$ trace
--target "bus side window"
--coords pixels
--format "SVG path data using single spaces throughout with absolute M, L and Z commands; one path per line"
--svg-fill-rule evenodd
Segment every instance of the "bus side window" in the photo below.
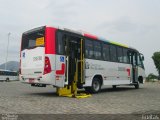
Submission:
M 5 75 L 5 71 L 2 71 L 2 75 Z
M 138 56 L 138 66 L 142 68 L 144 68 L 143 61 L 139 53 Z
M 110 59 L 109 46 L 108 44 L 103 44 L 102 48 L 104 49 L 102 49 L 103 53 L 103 58 L 104 60 L 109 61 Z
M 112 45 L 110 45 L 110 53 L 111 61 L 113 62 L 117 62 L 117 55 L 116 46 Z
M 137 53 L 134 53 L 133 58 L 133 65 L 137 66 L 138 65 L 137 60 Z
M 93 58 L 93 42 L 90 40 L 86 39 L 85 42 L 85 57 L 89 58 Z
M 125 63 L 129 63 L 129 54 L 127 49 L 125 48 L 123 48 L 123 62 Z
M 100 42 L 94 41 L 94 55 L 95 59 L 101 59 L 102 57 L 101 58 L 102 54 L 101 55 L 102 51 L 101 50 L 101 46 Z
M 63 55 L 64 53 L 64 39 L 66 38 L 66 34 L 65 36 L 62 32 L 58 32 L 57 35 L 57 53 Z
M 29 40 L 28 41 L 27 36 L 23 35 L 22 38 L 25 40 L 22 40 L 22 44 L 21 49 L 24 50 L 26 48 L 28 48 Z
M 123 62 L 123 52 L 121 47 L 117 47 L 117 50 L 118 62 Z
M 129 63 L 135 66 L 137 66 L 138 65 L 137 60 L 137 53 L 136 52 L 132 50 L 128 50 L 127 55 L 128 53 L 129 59 Z

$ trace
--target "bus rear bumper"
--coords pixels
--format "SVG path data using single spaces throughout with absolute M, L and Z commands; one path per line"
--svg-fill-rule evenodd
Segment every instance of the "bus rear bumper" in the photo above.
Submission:
M 34 85 L 38 84 L 49 85 L 55 85 L 55 77 L 52 71 L 51 73 L 44 75 L 40 76 L 30 75 L 19 75 L 19 78 L 22 83 L 25 83 Z

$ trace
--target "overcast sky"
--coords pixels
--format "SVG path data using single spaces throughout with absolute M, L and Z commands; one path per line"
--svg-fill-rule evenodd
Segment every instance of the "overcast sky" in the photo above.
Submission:
M 160 0 L 13 0 L 0 0 L 0 64 L 4 63 L 6 54 L 7 42 L 7 36 L 9 32 L 11 33 L 10 37 L 9 52 L 8 61 L 14 60 L 15 61 L 19 61 L 19 53 L 21 37 L 22 33 L 27 30 L 37 27 L 45 25 L 49 25 L 70 28 L 76 30 L 82 30 L 105 38 L 109 40 L 125 44 L 133 47 L 137 49 L 144 54 L 145 58 L 145 62 L 146 73 L 153 73 L 157 74 L 154 64 L 151 57 L 155 51 L 160 51 Z

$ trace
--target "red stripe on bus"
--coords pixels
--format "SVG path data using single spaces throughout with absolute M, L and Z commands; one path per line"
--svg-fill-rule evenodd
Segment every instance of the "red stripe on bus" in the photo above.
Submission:
M 56 31 L 57 29 L 49 27 L 46 27 L 45 38 L 45 54 L 55 54 L 56 52 L 56 44 L 55 46 L 56 42 L 55 43 L 56 39 L 55 41 L 56 38 Z
M 90 34 L 86 34 L 85 32 L 84 36 L 87 37 L 94 39 L 98 39 L 98 37 Z
M 127 69 L 128 75 L 129 77 L 130 75 L 130 69 Z
M 65 65 L 66 64 L 62 63 L 61 68 L 61 70 L 56 70 L 56 74 L 59 75 L 64 75 L 65 71 Z

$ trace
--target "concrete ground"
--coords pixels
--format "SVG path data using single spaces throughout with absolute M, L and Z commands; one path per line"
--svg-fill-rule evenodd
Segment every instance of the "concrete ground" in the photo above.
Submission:
M 0 82 L 0 114 L 6 114 L 10 113 L 19 114 L 156 114 L 160 113 L 160 83 L 157 82 L 153 83 L 147 83 L 143 85 L 140 86 L 140 89 L 136 89 L 132 86 L 119 86 L 116 90 L 111 88 L 111 87 L 104 88 L 101 92 L 97 94 L 93 94 L 92 97 L 81 99 L 62 97 L 58 97 L 55 92 L 57 90 L 51 86 L 44 88 L 31 87 L 30 85 L 21 83 L 18 81 L 14 82 Z

